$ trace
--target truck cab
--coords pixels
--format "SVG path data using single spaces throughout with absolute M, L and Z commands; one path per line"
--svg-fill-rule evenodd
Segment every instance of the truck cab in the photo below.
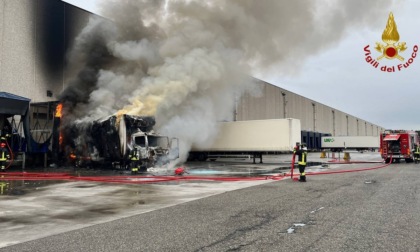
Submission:
M 140 167 L 144 170 L 148 168 L 152 167 L 156 165 L 162 165 L 166 164 L 175 159 L 179 157 L 179 146 L 178 139 L 176 138 L 169 139 L 169 137 L 159 135 L 153 132 L 149 132 L 147 133 L 142 131 L 132 134 L 131 138 L 132 145 L 132 149 L 136 148 L 139 150 L 138 155 L 139 161 L 141 162 Z

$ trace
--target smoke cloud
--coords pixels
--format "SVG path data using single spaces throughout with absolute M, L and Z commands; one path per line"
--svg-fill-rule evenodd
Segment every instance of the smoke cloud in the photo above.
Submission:
M 181 142 L 181 154 L 184 160 L 192 144 L 202 146 L 210 143 L 217 131 L 216 121 L 233 120 L 236 100 L 245 92 L 259 93 L 252 77 L 253 72 L 276 69 L 279 74 L 294 72 L 306 58 L 334 45 L 352 28 L 363 28 L 377 24 L 377 16 L 386 17 L 388 10 L 384 8 L 391 4 L 392 0 L 377 0 L 373 1 L 357 0 L 350 1 L 344 0 L 263 0 L 259 1 L 249 0 L 166 0 L 107 0 L 102 6 L 102 17 L 94 16 L 76 39 L 74 47 L 69 56 L 70 67 L 78 70 L 79 74 L 68 86 L 61 97 L 65 104 L 66 121 L 91 121 L 114 114 L 151 115 L 156 116 L 157 128 L 161 133 L 178 137 Z

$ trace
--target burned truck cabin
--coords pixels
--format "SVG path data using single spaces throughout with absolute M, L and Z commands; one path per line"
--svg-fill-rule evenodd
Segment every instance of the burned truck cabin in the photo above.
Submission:
M 151 164 L 163 165 L 169 162 L 170 160 L 169 156 L 171 148 L 169 138 L 164 136 L 157 135 L 152 131 L 148 133 L 139 132 L 132 135 L 133 149 L 136 148 L 138 151 L 138 158 L 143 161 L 143 163 L 147 166 Z
M 130 156 L 135 148 L 137 147 L 139 158 L 142 162 L 141 166 L 148 168 L 156 165 L 157 163 L 162 164 L 161 160 L 169 161 L 168 155 L 170 152 L 170 142 L 168 137 L 159 135 L 152 130 L 155 124 L 155 117 L 147 116 L 133 116 L 124 114 L 119 116 L 114 115 L 107 118 L 83 125 L 72 126 L 75 128 L 72 132 L 77 132 L 77 137 L 72 133 L 72 145 L 74 150 L 79 150 L 75 153 L 81 158 L 86 159 L 86 157 L 93 162 L 99 162 L 104 166 L 112 164 L 113 167 L 128 168 L 130 161 Z
M 169 144 L 169 137 L 150 135 L 145 134 L 143 135 L 135 136 L 134 139 L 134 143 L 136 146 L 143 147 L 163 148 L 168 148 Z

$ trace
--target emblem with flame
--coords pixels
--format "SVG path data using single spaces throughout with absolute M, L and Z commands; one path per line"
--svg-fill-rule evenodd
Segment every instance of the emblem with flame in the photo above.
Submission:
M 389 15 L 388 21 L 385 29 L 382 35 L 382 41 L 387 44 L 384 44 L 377 42 L 376 41 L 376 45 L 375 49 L 383 54 L 376 59 L 380 60 L 383 58 L 392 59 L 396 58 L 401 61 L 405 61 L 403 57 L 399 55 L 399 52 L 404 52 L 407 48 L 405 42 L 398 42 L 400 38 L 394 18 L 392 11 Z

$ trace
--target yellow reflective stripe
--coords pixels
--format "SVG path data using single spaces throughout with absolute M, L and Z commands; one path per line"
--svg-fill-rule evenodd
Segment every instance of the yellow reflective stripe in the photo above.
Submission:
M 299 161 L 298 164 L 301 165 L 306 165 L 306 162 L 304 161 L 305 159 L 305 153 L 302 153 L 302 161 Z
M 301 176 L 305 176 L 305 172 L 303 172 L 302 174 L 301 172 Z

